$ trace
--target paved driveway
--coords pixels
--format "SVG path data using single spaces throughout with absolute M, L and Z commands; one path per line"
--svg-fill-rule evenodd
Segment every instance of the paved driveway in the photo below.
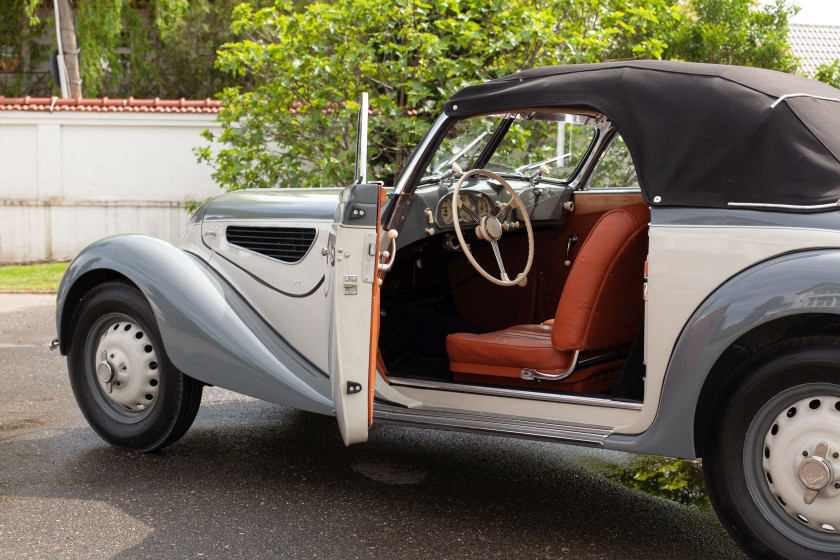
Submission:
M 333 420 L 254 400 L 213 388 L 207 390 L 194 426 L 180 442 L 158 453 L 140 454 L 109 448 L 87 426 L 72 397 L 63 357 L 48 351 L 45 343 L 54 336 L 52 296 L 0 295 L 0 558 L 406 558 L 728 559 L 742 557 L 712 512 L 637 493 L 611 482 L 585 466 L 589 457 L 622 462 L 622 456 L 545 443 L 389 426 L 375 427 L 368 444 L 344 448 Z

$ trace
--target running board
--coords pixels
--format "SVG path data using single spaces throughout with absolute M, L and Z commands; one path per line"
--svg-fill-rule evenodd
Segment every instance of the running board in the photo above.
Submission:
M 613 433 L 611 428 L 595 426 L 587 426 L 558 422 L 554 423 L 522 418 L 490 416 L 466 412 L 457 412 L 449 410 L 409 409 L 386 405 L 375 406 L 373 416 L 376 421 L 395 424 L 407 424 L 427 428 L 485 433 L 523 438 L 530 438 L 596 447 L 603 447 L 605 439 Z

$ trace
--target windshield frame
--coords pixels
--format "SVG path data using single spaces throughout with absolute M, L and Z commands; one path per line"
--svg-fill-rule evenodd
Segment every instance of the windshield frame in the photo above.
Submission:
M 419 180 L 420 185 L 432 184 L 452 176 L 454 162 L 459 163 L 464 172 L 476 169 L 488 169 L 507 177 L 518 179 L 529 179 L 533 170 L 544 164 L 558 166 L 554 174 L 545 174 L 542 179 L 555 183 L 567 185 L 577 182 L 576 178 L 586 160 L 590 157 L 594 146 L 598 145 L 603 130 L 609 127 L 609 122 L 600 114 L 593 114 L 587 111 L 551 110 L 542 109 L 490 114 L 458 119 L 448 127 L 443 137 L 437 141 L 430 159 L 432 163 L 427 163 Z M 526 149 L 523 155 L 513 157 L 522 158 L 516 165 L 510 160 L 510 150 L 518 151 L 516 144 L 509 141 L 515 126 L 519 134 L 525 133 L 529 139 L 533 133 L 535 139 L 546 133 L 527 123 L 531 121 L 541 122 L 553 127 L 553 123 L 571 125 L 570 134 L 564 142 L 570 142 L 571 151 L 562 155 L 549 154 L 538 161 L 539 153 L 536 149 L 544 140 L 538 140 L 536 145 Z M 476 123 L 476 127 L 466 126 L 462 131 L 452 135 L 452 127 L 459 123 L 488 117 L 493 120 L 484 125 Z M 542 150 L 553 145 L 551 138 Z M 440 150 L 453 152 L 449 157 Z M 452 145 L 443 149 L 447 142 Z M 556 136 L 551 132 L 548 137 Z
M 395 197 L 404 194 L 411 195 L 418 188 L 433 157 L 449 130 L 458 122 L 481 116 L 459 117 L 450 116 L 443 113 L 435 121 L 415 149 L 397 180 L 394 191 Z M 525 108 L 510 112 L 501 117 L 501 124 L 509 121 L 508 130 L 516 114 L 534 112 L 544 112 L 563 113 L 595 118 L 594 133 L 589 145 L 572 172 L 562 182 L 576 190 L 586 183 L 586 177 L 591 173 L 598 154 L 605 144 L 605 139 L 610 138 L 609 130 L 614 130 L 612 125 L 603 114 L 588 109 L 561 107 L 556 108 Z M 507 132 L 496 137 L 501 126 L 497 126 L 476 160 L 473 168 L 488 161 Z

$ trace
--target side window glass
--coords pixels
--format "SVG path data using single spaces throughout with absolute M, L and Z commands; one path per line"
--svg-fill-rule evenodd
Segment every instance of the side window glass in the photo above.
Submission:
M 628 149 L 621 135 L 616 135 L 611 144 L 602 155 L 601 160 L 588 184 L 588 189 L 622 189 L 633 188 L 638 189 L 639 185 L 634 165 Z

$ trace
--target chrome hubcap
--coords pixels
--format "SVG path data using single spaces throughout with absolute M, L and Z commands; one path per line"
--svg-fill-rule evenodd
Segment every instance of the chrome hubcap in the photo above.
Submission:
M 828 448 L 826 442 L 820 442 L 815 448 L 810 458 L 806 459 L 800 464 L 798 473 L 800 481 L 806 489 L 804 500 L 806 504 L 811 504 L 818 495 L 821 490 L 829 485 L 833 479 L 833 470 L 831 464 L 824 458 Z
M 108 322 L 98 339 L 95 354 L 97 362 L 95 365 L 96 381 L 107 402 L 121 410 L 136 413 L 148 410 L 158 397 L 160 380 L 158 356 L 150 338 L 138 324 L 129 320 L 116 320 Z
M 830 534 L 840 534 L 840 470 L 837 466 L 840 455 L 840 397 L 827 395 L 820 395 L 799 399 L 776 416 L 765 436 L 762 465 L 769 491 L 791 518 L 815 531 Z
M 97 374 L 101 382 L 107 384 L 111 384 L 115 376 L 115 372 L 114 367 L 111 363 L 107 361 L 107 351 L 102 351 L 102 359 L 97 368 Z

